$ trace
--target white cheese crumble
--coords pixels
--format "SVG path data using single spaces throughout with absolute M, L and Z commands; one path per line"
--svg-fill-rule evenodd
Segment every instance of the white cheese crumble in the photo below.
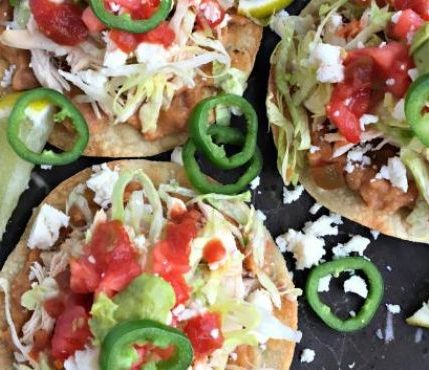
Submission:
M 386 268 L 390 273 L 392 270 L 391 266 L 387 265 L 389 266 L 386 266 Z
M 328 292 L 330 288 L 329 286 L 332 278 L 332 275 L 330 274 L 323 277 L 319 280 L 318 287 L 318 292 Z
M 392 117 L 397 120 L 399 121 L 403 121 L 406 119 L 405 114 L 404 105 L 405 101 L 402 97 L 396 104 L 392 112 Z
M 293 256 L 296 261 L 296 270 L 302 270 L 319 264 L 320 260 L 326 253 L 324 248 L 325 244 L 324 240 L 313 235 L 309 235 L 290 229 L 285 235 L 284 237 L 286 245 L 286 251 L 292 252 Z
M 67 227 L 69 223 L 69 217 L 61 211 L 47 204 L 43 204 L 31 229 L 27 244 L 30 249 L 38 248 L 44 250 L 48 249 L 53 246 L 58 239 L 59 235 L 59 230 L 63 227 Z
M 54 167 L 51 165 L 40 165 L 40 168 L 43 170 L 50 170 Z
M 398 23 L 399 20 L 402 14 L 402 10 L 396 12 L 392 15 L 391 19 L 392 23 Z
M 112 68 L 118 67 L 122 66 L 126 64 L 129 55 L 118 48 L 114 46 L 111 47 L 108 47 L 104 56 L 104 59 L 103 64 L 105 67 Z M 113 44 L 109 42 L 109 45 Z
M 370 230 L 370 232 L 372 236 L 374 239 L 375 240 L 377 240 L 380 234 L 380 232 L 376 230 Z
M 99 349 L 95 347 L 93 348 L 86 348 L 83 350 L 76 351 L 73 356 L 69 357 L 64 363 L 65 370 L 92 370 L 99 369 L 99 362 L 98 364 L 99 356 Z
M 182 146 L 178 146 L 176 147 L 175 147 L 171 154 L 171 162 L 175 163 L 179 165 L 183 166 L 183 160 L 182 156 L 183 148 Z
M 321 204 L 316 202 L 316 204 L 315 202 L 309 210 L 309 213 L 313 215 L 317 214 L 319 210 L 323 207 Z
M 269 292 L 263 289 L 256 289 L 256 290 L 250 293 L 246 300 L 251 304 L 262 309 L 266 311 L 271 312 L 273 311 L 273 306 L 271 298 Z
M 311 55 L 310 60 L 318 64 L 317 75 L 317 80 L 321 82 L 328 83 L 336 83 L 344 81 L 344 67 L 342 64 L 342 57 L 341 59 L 342 48 L 341 47 L 329 44 L 319 43 L 313 48 Z
M 260 185 L 260 178 L 258 175 L 257 177 L 253 179 L 250 183 L 250 187 L 253 191 L 254 190 Z
M 212 329 L 210 332 L 210 336 L 215 339 L 219 338 L 220 333 L 219 329 L 215 328 L 217 329 Z
M 418 78 L 419 72 L 417 68 L 411 68 L 413 69 L 409 69 L 407 73 L 408 73 L 408 76 L 412 79 L 410 80 L 414 81 Z
M 387 82 L 385 82 L 387 86 L 391 86 L 395 85 L 396 81 L 394 78 L 390 78 L 385 81 Z
M 377 123 L 379 121 L 379 117 L 375 115 L 369 114 L 364 114 L 360 117 L 359 121 L 360 125 L 362 131 L 365 131 L 365 126 L 371 124 Z
M 162 45 L 153 43 L 140 43 L 135 51 L 135 54 L 138 62 L 142 64 L 146 64 L 149 69 L 154 68 L 159 68 L 159 66 L 165 64 L 167 61 L 169 56 L 167 51 Z
M 402 162 L 399 157 L 396 156 L 388 159 L 388 164 L 381 167 L 380 171 L 376 174 L 375 179 L 385 179 L 390 181 L 393 186 L 398 188 L 404 192 L 407 192 L 408 188 L 408 184 L 406 168 Z
M 315 351 L 307 348 L 303 350 L 301 354 L 300 361 L 302 363 L 310 363 L 314 361 L 315 357 Z
M 343 222 L 340 215 L 331 213 L 330 215 L 324 215 L 320 217 L 320 218 L 313 222 L 310 221 L 305 223 L 303 230 L 304 234 L 313 235 L 317 237 L 322 237 L 330 235 L 338 235 L 338 226 L 336 225 L 341 225 Z
M 258 210 L 256 210 L 255 215 L 260 221 L 264 222 L 267 218 L 267 217 L 262 211 Z
M 386 304 L 386 307 L 389 312 L 393 314 L 399 314 L 401 311 L 401 309 L 400 305 L 394 304 Z
M 304 190 L 304 187 L 301 185 L 297 185 L 296 187 L 290 190 L 288 190 L 285 186 L 283 189 L 283 204 L 289 204 L 294 202 L 299 199 L 302 194 Z
M 95 193 L 94 198 L 94 202 L 99 205 L 103 208 L 107 208 L 111 202 L 111 198 L 114 186 L 119 176 L 118 172 L 109 168 L 105 162 L 100 166 L 93 166 L 93 170 L 94 172 L 88 180 L 87 179 L 86 185 Z
M 4 72 L 2 79 L 0 82 L 0 87 L 5 88 L 9 87 L 12 83 L 13 75 L 16 69 L 16 65 L 15 64 L 11 64 Z
M 383 333 L 381 329 L 377 329 L 376 334 L 376 335 L 378 339 L 383 340 L 384 338 L 384 337 Z
M 334 258 L 340 258 L 348 256 L 352 253 L 358 253 L 361 257 L 365 250 L 370 243 L 370 239 L 358 235 L 354 235 L 348 242 L 344 244 L 340 243 L 332 249 L 333 255 L 334 253 Z
M 341 216 L 332 213 L 330 216 L 324 215 L 315 221 L 313 222 L 307 222 L 304 226 L 303 231 L 297 231 L 293 229 L 289 229 L 286 233 L 276 238 L 277 245 L 281 251 L 288 251 L 292 253 L 294 258 L 296 261 L 296 270 L 302 270 L 317 265 L 326 253 L 325 248 L 324 250 L 325 243 L 322 237 L 330 235 L 338 235 L 338 228 L 336 225 L 342 224 Z
M 344 288 L 344 292 L 347 293 L 349 292 L 354 293 L 362 297 L 363 298 L 367 298 L 368 292 L 367 284 L 366 283 L 364 279 L 357 275 L 353 275 L 348 279 L 344 282 L 343 286 Z

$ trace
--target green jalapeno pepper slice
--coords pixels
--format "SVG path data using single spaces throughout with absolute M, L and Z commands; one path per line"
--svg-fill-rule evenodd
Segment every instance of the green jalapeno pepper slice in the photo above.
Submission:
M 205 193 L 235 194 L 242 191 L 260 172 L 262 168 L 262 156 L 258 148 L 256 147 L 245 172 L 235 183 L 223 185 L 212 181 L 202 172 L 195 156 L 197 149 L 196 143 L 190 138 L 183 148 L 182 155 L 186 174 L 191 183 L 200 193 Z M 208 133 L 218 144 L 242 145 L 244 141 L 244 137 L 237 129 L 229 127 L 212 125 L 208 130 Z
M 118 15 L 113 14 L 106 9 L 104 0 L 89 0 L 90 7 L 98 19 L 103 23 L 110 28 L 118 29 L 132 33 L 145 33 L 157 27 L 161 22 L 167 18 L 172 6 L 172 0 L 161 0 L 158 8 L 155 12 L 149 19 L 139 20 L 133 20 L 130 14 L 126 13 Z
M 89 139 L 89 133 L 87 124 L 82 114 L 72 103 L 69 99 L 60 93 L 54 90 L 46 88 L 38 88 L 26 92 L 21 95 L 16 102 L 8 119 L 7 136 L 9 144 L 20 157 L 29 162 L 40 165 L 62 165 L 70 163 L 76 160 L 82 154 L 86 147 Z M 77 138 L 72 148 L 68 151 L 60 153 L 56 153 L 50 150 L 45 150 L 40 153 L 35 152 L 27 148 L 27 147 L 20 138 L 20 130 L 21 124 L 25 119 L 25 109 L 32 103 L 41 100 L 45 100 L 61 109 L 54 116 L 54 122 L 60 122 L 67 118 L 70 119 L 77 133 Z
M 113 370 L 131 368 L 136 359 L 135 345 L 149 343 L 158 347 L 165 348 L 170 346 L 174 346 L 174 352 L 170 358 L 155 363 L 158 370 L 187 370 L 191 364 L 193 359 L 193 349 L 190 341 L 183 332 L 176 329 L 151 320 L 133 320 L 120 323 L 111 329 L 103 341 L 99 361 L 101 370 Z
M 404 106 L 406 118 L 416 136 L 417 136 L 424 145 L 429 147 L 429 113 L 425 112 L 427 102 L 429 101 L 429 73 L 421 76 L 412 83 L 409 88 L 405 100 L 405 106 Z
M 376 266 L 371 262 L 361 257 L 348 257 L 324 263 L 316 267 L 311 270 L 306 283 L 306 297 L 310 306 L 313 310 L 326 325 L 335 330 L 343 332 L 349 332 L 361 329 L 368 325 L 376 312 L 382 300 L 384 287 L 382 276 Z M 337 276 L 346 270 L 360 270 L 366 275 L 369 285 L 367 299 L 356 316 L 344 320 L 333 314 L 330 307 L 321 301 L 318 291 L 319 280 L 324 277 L 330 274 Z
M 197 146 L 212 164 L 221 169 L 232 169 L 243 165 L 253 157 L 255 152 L 258 127 L 258 121 L 256 113 L 251 104 L 241 96 L 229 94 L 216 96 L 207 98 L 198 103 L 192 112 L 189 120 L 190 136 Z M 247 123 L 246 131 L 240 152 L 228 157 L 223 147 L 216 144 L 210 134 L 209 127 L 214 126 L 209 123 L 209 112 L 218 105 L 229 107 L 238 107 L 244 115 Z

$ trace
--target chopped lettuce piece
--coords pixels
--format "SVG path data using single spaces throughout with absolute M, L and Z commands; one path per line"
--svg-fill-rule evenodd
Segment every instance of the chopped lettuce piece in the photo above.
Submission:
M 365 26 L 346 46 L 346 50 L 351 50 L 357 48 L 360 43 L 364 44 L 373 36 L 379 32 L 384 31 L 389 21 L 390 21 L 393 13 L 388 10 L 389 6 L 382 7 L 382 8 L 378 6 L 376 1 L 372 1 L 368 16 L 368 22 Z
M 400 158 L 406 166 L 413 176 L 420 194 L 425 200 L 429 205 L 429 164 L 424 156 L 418 152 L 414 150 L 412 146 L 417 139 L 414 139 L 411 144 L 405 147 L 401 148 L 400 154 Z
M 110 329 L 119 322 L 115 319 L 115 314 L 119 306 L 116 304 L 109 298 L 104 293 L 100 293 L 96 298 L 91 308 L 91 314 L 92 318 L 90 319 L 89 324 L 91 331 L 94 335 L 95 338 L 101 342 L 103 338 L 107 335 Z

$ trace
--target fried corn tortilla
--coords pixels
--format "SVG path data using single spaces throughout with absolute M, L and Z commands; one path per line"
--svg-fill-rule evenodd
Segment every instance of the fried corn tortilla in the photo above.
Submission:
M 75 103 L 81 111 L 86 119 L 90 133 L 89 142 L 84 154 L 88 156 L 109 157 L 143 157 L 152 156 L 169 150 L 184 143 L 187 138 L 187 119 L 194 106 L 201 100 L 209 96 L 216 95 L 219 91 L 215 85 L 213 78 L 205 78 L 199 76 L 195 77 L 195 87 L 191 88 L 184 87 L 176 91 L 168 110 L 161 110 L 155 131 L 143 134 L 141 130 L 141 124 L 137 112 L 126 122 L 113 124 L 108 116 L 103 114 L 97 116 L 90 104 L 86 103 Z M 247 79 L 252 71 L 262 36 L 262 27 L 244 17 L 235 14 L 231 14 L 227 25 L 221 29 L 220 39 L 231 59 L 231 66 L 243 72 Z M 14 49 L 0 43 L 0 79 L 12 63 L 17 66 L 11 85 L 4 89 L 0 88 L 0 94 L 16 90 L 24 90 L 38 86 L 29 66 L 30 57 L 27 50 Z M 49 142 L 56 147 L 66 150 L 71 147 L 75 136 L 73 129 L 67 124 L 56 124 L 52 133 Z M 11 15 L 10 7 L 4 1 L 2 7 L 8 7 L 2 12 L 4 19 L 10 19 Z M 67 93 L 71 97 L 81 91 L 75 89 Z M 210 71 L 211 63 L 203 67 Z
M 392 214 L 372 209 L 367 205 L 357 193 L 351 190 L 345 184 L 342 188 L 331 190 L 326 190 L 318 186 L 311 175 L 307 166 L 300 175 L 299 181 L 310 195 L 318 202 L 330 210 L 371 229 L 376 230 L 384 234 L 406 240 L 421 242 L 429 242 L 429 235 L 425 238 L 417 237 L 408 233 L 409 225 L 406 220 L 409 213 L 405 210 L 400 210 Z M 271 68 L 270 73 L 267 99 L 271 98 L 272 102 L 278 105 L 275 83 L 274 82 L 274 68 Z M 278 146 L 278 139 L 279 131 L 276 125 L 270 123 L 272 133 L 275 145 Z
M 20 241 L 6 262 L 1 272 L 0 277 L 8 279 L 11 283 L 11 313 L 18 331 L 20 331 L 25 320 L 28 320 L 29 313 L 20 306 L 20 298 L 23 292 L 29 289 L 30 285 L 28 274 L 31 263 L 38 260 L 38 253 L 26 247 L 32 225 L 35 219 L 36 211 L 30 221 Z M 237 359 L 231 362 L 232 365 L 247 369 L 267 368 L 283 370 L 289 369 L 294 353 L 295 343 L 283 340 L 274 340 L 270 339 L 267 343 L 267 347 L 264 351 L 257 347 L 240 346 L 236 349 Z M 122 170 L 131 170 L 142 169 L 151 179 L 156 187 L 162 183 L 168 183 L 172 180 L 177 181 L 180 185 L 189 187 L 183 168 L 172 163 L 158 162 L 151 162 L 143 160 L 128 160 L 108 163 L 110 168 L 118 167 Z M 265 270 L 275 284 L 283 289 L 292 289 L 294 285 L 288 272 L 283 258 L 277 247 L 269 235 L 266 229 L 267 239 L 267 246 L 265 250 Z M 91 169 L 86 169 L 60 184 L 45 199 L 42 204 L 49 204 L 58 209 L 65 211 L 66 201 L 70 193 L 75 186 L 86 181 L 91 176 Z M 4 313 L 0 318 L 1 333 L 0 338 L 0 369 L 12 369 L 14 347 L 10 339 L 10 335 Z M 281 308 L 274 311 L 275 316 L 290 328 L 297 329 L 297 303 L 296 299 L 283 295 Z M 0 301 L 0 310 L 4 312 L 4 300 L 2 295 Z

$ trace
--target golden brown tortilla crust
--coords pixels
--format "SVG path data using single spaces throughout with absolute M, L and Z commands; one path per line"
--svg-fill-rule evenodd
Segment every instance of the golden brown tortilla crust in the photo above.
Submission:
M 243 347 L 237 349 L 238 358 L 235 363 L 248 369 L 259 368 L 263 367 L 284 370 L 289 369 L 294 353 L 295 343 L 284 341 L 270 340 L 267 344 L 267 348 L 263 353 L 259 348 Z M 110 161 L 109 166 L 113 168 L 117 166 L 122 169 L 143 169 L 157 187 L 160 183 L 167 183 L 175 178 L 182 186 L 190 187 L 183 168 L 175 164 L 166 162 L 152 162 L 143 160 Z M 34 212 L 21 239 L 7 260 L 0 275 L 12 282 L 26 264 L 30 251 L 26 246 L 31 227 L 40 206 Z M 267 244 L 265 269 L 278 286 L 286 289 L 294 286 L 285 264 L 283 257 L 270 236 Z M 73 188 L 77 185 L 86 181 L 91 174 L 91 169 L 87 169 L 66 180 L 55 188 L 42 202 L 52 205 L 58 209 L 65 210 L 66 199 Z M 297 328 L 297 300 L 289 300 L 286 296 L 282 296 L 282 309 L 275 311 L 276 316 L 287 325 L 295 329 Z M 13 355 L 8 341 L 3 331 L 0 337 L 0 370 L 12 370 Z M 1 295 L 0 304 L 0 328 L 3 329 L 7 326 L 4 315 L 4 299 Z M 20 309 L 16 305 L 12 307 L 12 311 Z
M 198 93 L 194 94 L 188 89 L 184 89 L 174 97 L 170 109 L 161 112 L 158 122 L 159 132 L 155 132 L 153 136 L 156 140 L 145 140 L 139 129 L 128 124 L 122 124 L 112 125 L 107 122 L 107 116 L 97 120 L 90 108 L 83 111 L 88 123 L 90 132 L 90 140 L 84 154 L 88 156 L 119 157 L 145 157 L 155 155 L 173 148 L 184 143 L 187 138 L 187 127 L 186 122 L 190 112 L 195 105 L 205 97 L 215 94 L 215 89 L 202 80 L 198 79 L 195 89 Z M 249 76 L 253 67 L 262 37 L 262 28 L 246 18 L 238 15 L 232 15 L 228 25 L 222 30 L 221 39 L 232 60 L 232 66 L 241 70 Z M 74 134 L 66 129 L 63 125 L 57 125 L 48 142 L 62 149 L 69 149 L 74 139 Z M 178 129 L 171 133 L 171 127 Z
M 369 208 L 359 195 L 345 186 L 341 188 L 333 190 L 325 190 L 319 187 L 314 181 L 307 168 L 300 174 L 300 181 L 308 193 L 318 202 L 330 210 L 371 229 L 377 230 L 384 234 L 402 239 L 419 242 L 429 242 L 429 237 L 420 239 L 410 235 L 408 231 L 408 225 L 406 221 L 407 214 L 404 210 L 389 214 Z M 277 104 L 280 103 L 276 99 L 276 90 L 274 80 L 274 71 L 272 67 L 269 78 L 268 95 L 273 94 L 273 102 Z M 279 130 L 275 125 L 271 124 L 272 133 L 276 146 Z

